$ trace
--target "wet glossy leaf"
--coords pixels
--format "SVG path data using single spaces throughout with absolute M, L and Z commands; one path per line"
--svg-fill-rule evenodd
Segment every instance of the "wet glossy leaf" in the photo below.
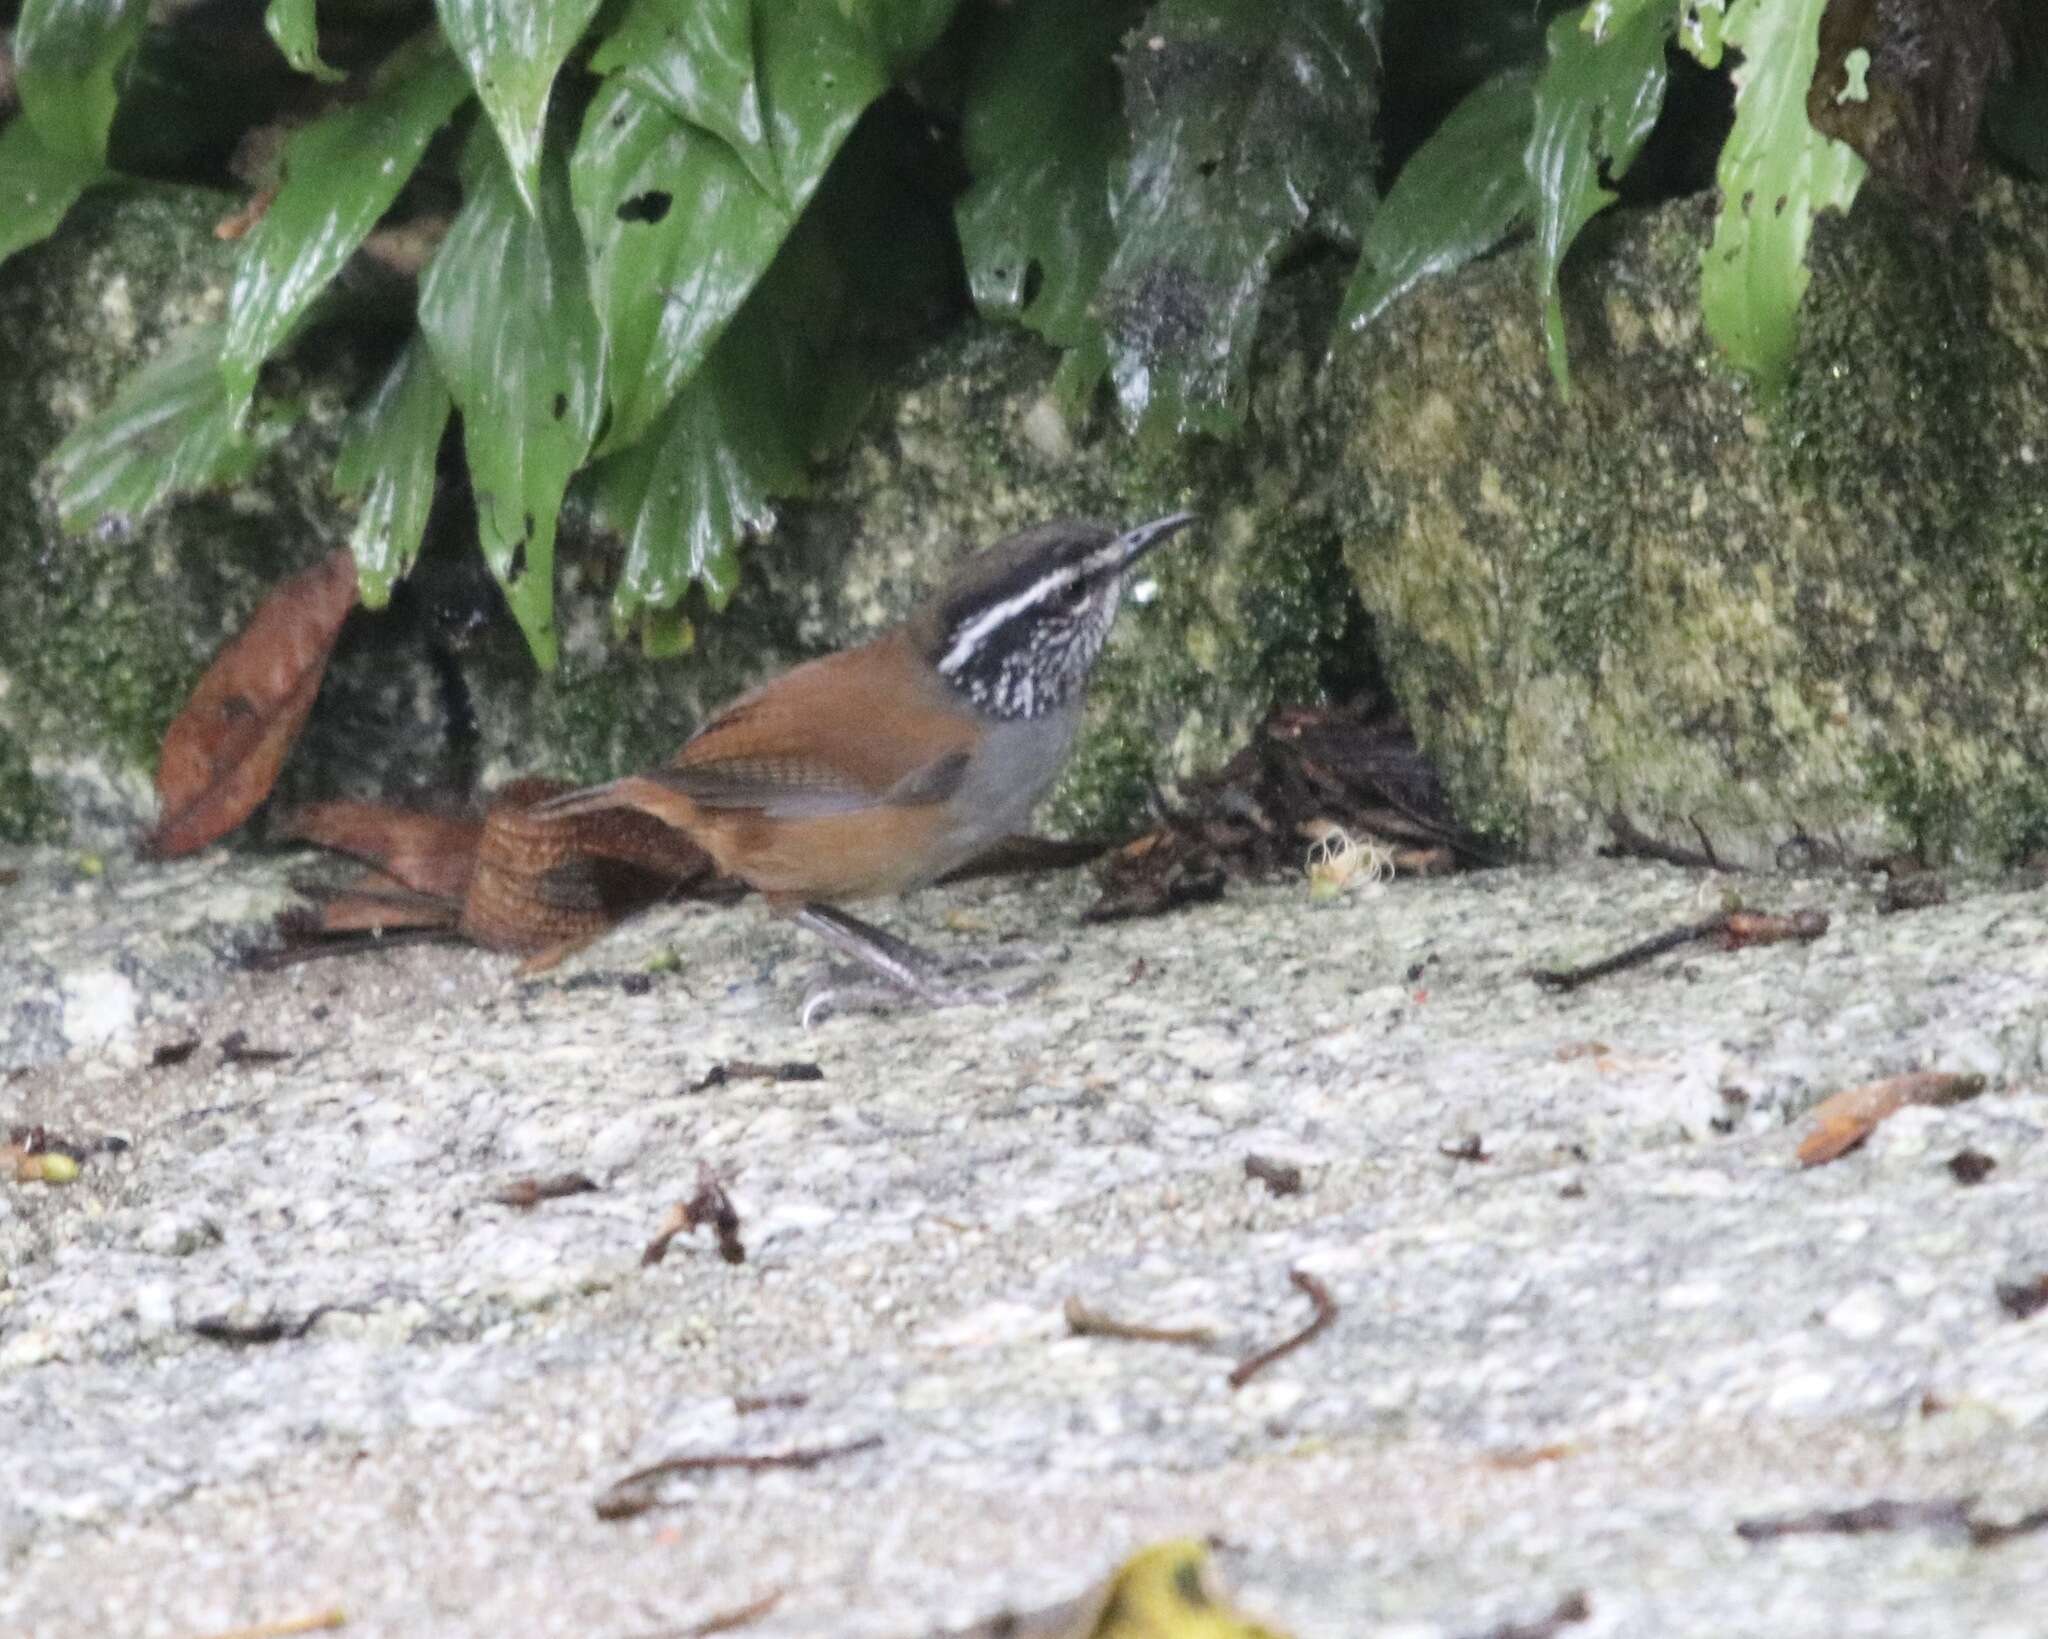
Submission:
M 243 243 L 229 300 L 221 373 L 229 397 L 238 407 L 247 402 L 264 358 L 281 346 L 312 302 L 340 270 L 405 185 L 430 140 L 469 93 L 463 71 L 434 40 L 426 39 L 391 65 L 365 100 L 342 107 L 298 130 L 286 144 L 280 190 Z
M 1744 54 L 1736 73 L 1736 118 L 1718 164 L 1721 207 L 1712 244 L 1703 258 L 1702 303 L 1706 327 L 1733 363 L 1769 394 L 1781 386 L 1790 367 L 1797 336 L 1797 305 L 1811 277 L 1804 260 L 1815 213 L 1829 207 L 1844 209 L 1853 201 L 1866 167 L 1852 149 L 1815 131 L 1807 120 L 1806 95 L 1817 62 L 1819 21 L 1827 0 L 1734 0 L 1727 13 L 1722 38 Z
M 1357 233 L 1370 213 L 1378 6 L 1363 0 L 1302 0 L 1287 6 L 1254 7 L 1231 0 L 1161 0 L 1123 56 L 1124 97 L 1133 150 L 1111 206 L 1117 241 L 1098 305 L 1111 339 L 1111 374 L 1125 418 L 1152 431 L 1232 431 L 1240 419 L 1244 372 L 1267 280 L 1280 253 L 1310 225 Z
M 552 610 L 553 550 L 558 511 L 567 482 L 591 448 L 603 406 L 603 350 L 562 161 L 551 158 L 542 168 L 538 216 L 527 214 L 503 158 L 473 139 L 465 159 L 467 198 L 422 283 L 419 320 L 440 374 L 463 413 L 464 438 L 485 557 L 503 586 L 538 663 L 551 669 L 555 656 Z
M 436 459 L 453 403 L 423 339 L 413 338 L 375 393 L 353 416 L 338 456 L 335 478 L 337 490 L 360 498 L 361 506 L 350 539 L 366 607 L 380 608 L 387 602 L 392 585 L 410 570 L 419 549 L 435 493 Z
M 347 78 L 343 73 L 327 64 L 319 55 L 315 0 L 270 0 L 264 15 L 265 28 L 295 71 L 328 83 L 338 83 Z
M 2001 0 L 1832 0 L 1821 17 L 1818 66 L 1806 94 L 1807 117 L 1816 131 L 1849 144 L 1881 177 L 1931 211 L 1951 220 L 1962 211 L 1991 87 L 2013 67 Z
M 968 96 L 962 142 L 973 185 L 957 204 L 956 218 L 973 298 L 983 315 L 1017 320 L 1063 346 L 1073 347 L 1096 328 L 1087 311 L 1112 249 L 1109 179 L 1120 172 L 1126 150 L 1120 88 L 1112 56 L 1121 37 L 1140 15 L 1140 7 L 1106 0 L 1048 0 L 994 14 Z
M 73 431 L 50 457 L 45 469 L 61 524 L 79 532 L 107 516 L 139 515 L 172 495 L 225 485 L 246 476 L 297 416 L 297 403 L 266 404 L 251 425 L 240 428 L 220 386 L 219 361 L 222 327 L 216 323 L 187 331 L 126 382 L 110 406 Z
M 901 74 L 937 42 L 956 8 L 956 0 L 853 0 L 847 9 L 879 48 L 892 73 Z
M 594 474 L 593 494 L 600 512 L 627 542 L 627 559 L 614 601 L 614 617 L 622 626 L 676 604 L 694 581 L 703 583 L 713 607 L 722 607 L 737 584 L 739 547 L 749 535 L 764 532 L 775 523 L 774 498 L 802 494 L 806 481 L 803 451 L 789 432 L 799 415 L 750 343 L 765 339 L 736 324 L 705 365 L 675 397 L 644 440 L 607 460 Z
M 264 599 L 240 633 L 221 650 L 165 733 L 157 774 L 160 820 L 147 845 L 159 858 L 183 855 L 201 849 L 241 824 L 266 797 L 311 708 L 339 629 L 357 599 L 356 576 L 348 551 L 339 548 L 316 565 L 287 580 Z
M 0 262 L 53 233 L 81 194 L 104 175 L 101 165 L 49 147 L 32 124 L 18 115 L 0 130 Z
M 686 123 L 620 77 L 606 83 L 593 103 L 571 165 L 571 189 L 590 254 L 592 294 L 605 332 L 613 416 L 606 446 L 621 448 L 641 437 L 693 371 L 775 255 L 791 224 L 791 214 L 750 176 L 729 145 L 697 126 Z
M 888 83 L 879 49 L 847 23 L 832 0 L 780 0 L 757 16 L 758 77 L 783 195 L 764 190 L 729 142 L 705 127 L 679 118 L 668 100 L 652 97 L 623 71 L 605 82 L 587 115 L 571 168 L 572 195 L 590 252 L 593 296 L 606 334 L 612 415 L 604 449 L 621 450 L 643 436 L 688 379 L 768 266 L 864 108 Z
M 775 0 L 757 10 L 757 62 L 777 165 L 789 203 L 798 211 L 810 200 L 859 115 L 890 83 L 887 63 L 876 40 L 844 15 L 835 0 Z
M 700 127 L 728 142 L 759 186 L 779 198 L 781 182 L 767 128 L 755 58 L 754 0 L 632 0 L 617 26 L 591 58 L 592 72 L 613 76 L 662 105 L 679 120 Z
M 1339 324 L 1354 331 L 1367 326 L 1420 281 L 1452 271 L 1497 246 L 1534 208 L 1524 159 L 1533 122 L 1534 71 L 1518 69 L 1503 72 L 1468 95 L 1404 165 L 1365 234 L 1360 261 L 1344 301 Z
M 147 22 L 148 0 L 24 0 L 13 38 L 17 89 L 23 112 L 50 150 L 80 163 L 101 163 L 117 103 L 119 77 Z
M 1535 86 L 1533 130 L 1526 153 L 1527 174 L 1535 198 L 1538 282 L 1551 370 L 1561 389 L 1569 396 L 1570 380 L 1557 276 L 1561 262 L 1584 224 L 1619 196 L 1605 183 L 1622 178 L 1649 134 L 1662 104 L 1666 80 L 1664 50 L 1673 16 L 1665 10 L 1641 9 L 1610 23 L 1602 39 L 1582 28 L 1592 8 L 1587 13 L 1562 15 L 1553 21 L 1548 34 L 1549 60 Z
M 530 214 L 537 212 L 543 130 L 550 93 L 559 68 L 597 10 L 598 0 L 435 0 L 444 31 L 465 66 L 501 142 L 520 198 Z

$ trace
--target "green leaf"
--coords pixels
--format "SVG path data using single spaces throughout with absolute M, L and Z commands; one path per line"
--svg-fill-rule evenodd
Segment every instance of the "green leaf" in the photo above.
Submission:
M 377 390 L 351 417 L 337 460 L 334 485 L 342 494 L 360 497 L 361 505 L 350 540 L 366 607 L 381 608 L 388 600 L 391 586 L 411 569 L 421 543 L 434 496 L 437 455 L 453 404 L 423 339 L 414 336 Z
M 832 160 L 861 114 L 890 84 L 889 68 L 875 39 L 847 18 L 833 0 L 770 0 L 756 11 L 757 60 L 770 135 L 787 198 L 793 210 L 801 210 L 817 190 Z
M 755 58 L 754 0 L 632 0 L 618 25 L 590 59 L 592 72 L 616 77 L 664 107 L 679 120 L 704 128 L 729 144 L 763 190 L 780 198 L 781 182 L 767 128 Z
M 1612 23 L 1603 41 L 1580 25 L 1590 19 L 1590 6 L 1585 14 L 1566 13 L 1553 21 L 1548 33 L 1549 61 L 1534 90 L 1534 127 L 1526 151 L 1527 174 L 1535 197 L 1538 282 L 1551 371 L 1567 398 L 1570 384 L 1563 316 L 1557 281 L 1560 264 L 1584 224 L 1618 197 L 1602 180 L 1622 178 L 1655 123 L 1666 85 L 1664 49 L 1672 17 L 1667 13 L 1642 8 Z
M 1112 55 L 1118 40 L 1139 14 L 1138 6 L 1100 0 L 1047 0 L 998 12 L 991 20 L 968 97 L 962 135 L 965 160 L 974 182 L 955 210 L 973 300 L 985 316 L 1017 320 L 1062 346 L 1073 347 L 1097 327 L 1087 311 L 1112 250 L 1108 184 L 1126 159 L 1120 90 Z
M 430 36 L 387 68 L 366 100 L 346 105 L 298 130 L 285 146 L 282 185 L 264 215 L 243 242 L 229 299 L 222 374 L 228 396 L 237 407 L 247 403 L 263 359 L 283 343 L 311 303 L 341 269 L 404 186 L 431 139 L 467 95 L 468 84 L 460 68 Z
M 1803 261 L 1816 212 L 1827 207 L 1848 208 L 1867 168 L 1852 149 L 1813 130 L 1805 105 L 1818 57 L 1819 23 L 1828 0 L 1734 0 L 1727 13 L 1723 38 L 1745 58 L 1735 72 L 1735 120 L 1717 167 L 1722 204 L 1712 243 L 1702 258 L 1702 306 L 1706 327 L 1736 367 L 1752 377 L 1767 396 L 1784 384 L 1797 340 L 1797 306 L 1811 277 Z
M 270 0 L 264 15 L 265 28 L 295 71 L 328 83 L 338 83 L 347 78 L 345 74 L 324 62 L 319 53 L 314 0 Z
M 1718 68 L 1722 59 L 1728 0 L 1681 0 L 1678 38 L 1680 45 L 1708 70 Z
M 1345 296 L 1339 324 L 1353 332 L 1365 328 L 1421 281 L 1453 271 L 1497 246 L 1534 208 L 1524 159 L 1534 118 L 1534 70 L 1512 69 L 1497 75 L 1467 95 L 1402 168 L 1365 235 L 1360 262 Z
M 1132 152 L 1111 207 L 1117 240 L 1097 307 L 1110 335 L 1111 375 L 1125 418 L 1148 432 L 1233 431 L 1241 419 L 1244 372 L 1266 284 L 1280 253 L 1310 225 L 1356 231 L 1371 203 L 1372 122 L 1376 99 L 1376 4 L 1323 0 L 1257 7 L 1237 0 L 1161 0 L 1128 45 L 1122 64 Z
M 651 638 L 661 633 L 647 616 L 675 605 L 693 582 L 703 584 L 713 608 L 722 608 L 737 584 L 739 547 L 774 524 L 773 500 L 807 493 L 809 458 L 845 437 L 874 372 L 844 316 L 867 293 L 847 258 L 860 258 L 836 224 L 817 216 L 806 218 L 708 357 L 643 441 L 592 469 L 592 495 L 599 512 L 627 541 L 627 560 L 614 600 L 614 618 L 623 627 L 638 621 Z
M 265 452 L 283 436 L 302 407 L 295 402 L 269 406 L 250 428 L 239 429 L 219 386 L 218 361 L 223 326 L 215 322 L 185 332 L 126 383 L 109 406 L 71 433 L 50 457 L 45 469 L 62 527 L 76 533 L 106 518 L 135 518 L 171 495 L 224 486 L 249 475 Z
M 848 8 L 867 36 L 878 44 L 892 73 L 901 74 L 937 42 L 956 8 L 956 0 L 853 0 Z
M 1663 19 L 1663 30 L 1667 37 L 1678 24 L 1676 0 L 1592 0 L 1579 12 L 1579 28 L 1599 43 L 1609 41 L 1647 16 L 1654 15 Z
M 598 8 L 598 0 L 435 0 L 445 34 L 465 66 L 501 142 L 521 200 L 530 214 L 537 213 L 543 132 L 551 88 L 561 65 Z
M 49 147 L 26 118 L 16 117 L 0 130 L 0 262 L 53 233 L 77 198 L 104 175 L 101 165 Z
M 879 50 L 846 22 L 832 0 L 775 0 L 757 16 L 758 80 L 782 194 L 765 191 L 727 140 L 677 116 L 668 100 L 648 94 L 624 71 L 604 82 L 587 115 L 571 166 L 571 190 L 590 253 L 593 294 L 606 337 L 613 417 L 603 448 L 615 452 L 643 436 L 692 373 L 776 254 L 865 107 L 888 83 Z
M 49 149 L 76 161 L 96 165 L 105 160 L 106 142 L 118 100 L 117 81 L 147 22 L 148 0 L 24 0 L 14 38 L 16 82 L 23 111 Z
M 561 159 L 551 155 L 541 167 L 537 214 L 528 214 L 507 165 L 486 138 L 470 142 L 463 165 L 470 191 L 421 284 L 419 319 L 436 364 L 463 416 L 464 439 L 483 549 L 540 666 L 551 670 L 557 650 L 552 626 L 553 552 L 558 513 L 567 482 L 591 447 L 603 408 L 603 347 Z
M 642 436 L 692 372 L 772 259 L 791 226 L 791 214 L 751 178 L 729 146 L 700 127 L 685 123 L 620 76 L 604 84 L 590 109 L 570 167 L 570 189 L 589 250 L 592 291 L 606 340 L 613 418 L 606 447 L 621 448 Z

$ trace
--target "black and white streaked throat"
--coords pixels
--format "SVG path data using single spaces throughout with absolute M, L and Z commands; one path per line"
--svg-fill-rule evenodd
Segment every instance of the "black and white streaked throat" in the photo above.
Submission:
M 1078 521 L 1049 524 L 1010 538 L 965 568 L 937 606 L 937 639 L 929 657 L 940 675 L 983 712 L 1003 720 L 1033 719 L 1066 706 L 1080 694 L 1106 642 L 1130 567 L 1145 553 L 1195 522 L 1193 513 L 1177 513 L 1118 534 L 1100 524 Z

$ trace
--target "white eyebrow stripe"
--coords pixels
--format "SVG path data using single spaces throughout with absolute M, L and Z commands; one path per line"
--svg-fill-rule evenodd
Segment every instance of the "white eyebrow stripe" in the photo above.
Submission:
M 950 674 L 965 664 L 989 633 L 1014 616 L 1056 590 L 1073 583 L 1080 578 L 1084 566 L 1070 565 L 1051 572 L 1021 592 L 988 609 L 961 629 L 953 644 L 939 663 L 941 673 Z

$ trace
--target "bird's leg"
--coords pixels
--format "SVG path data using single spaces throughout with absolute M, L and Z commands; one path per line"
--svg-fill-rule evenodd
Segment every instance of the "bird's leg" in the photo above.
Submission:
M 897 988 L 933 1006 L 1000 1003 L 1011 999 L 1025 986 L 1004 991 L 952 985 L 942 977 L 944 961 L 877 927 L 836 908 L 811 901 L 790 912 L 792 920 Z M 813 992 L 806 1000 L 804 1015 L 806 1025 L 820 1006 L 830 1006 L 839 998 L 834 988 Z

